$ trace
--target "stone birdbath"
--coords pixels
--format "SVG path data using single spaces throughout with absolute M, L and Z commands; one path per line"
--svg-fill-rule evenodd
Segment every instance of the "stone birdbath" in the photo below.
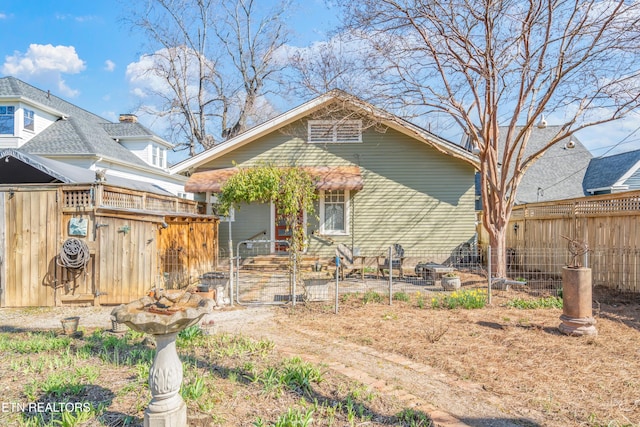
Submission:
M 156 342 L 156 353 L 149 374 L 149 382 L 152 398 L 144 414 L 144 427 L 170 426 L 175 427 L 187 427 L 187 418 L 186 405 L 179 392 L 183 377 L 182 365 L 176 350 L 176 339 L 179 332 L 196 323 L 206 314 L 212 312 L 215 302 L 211 299 L 203 298 L 198 295 L 187 292 L 166 293 L 162 291 L 154 291 L 150 295 L 115 308 L 111 313 L 117 322 L 125 324 L 133 330 L 153 335 Z

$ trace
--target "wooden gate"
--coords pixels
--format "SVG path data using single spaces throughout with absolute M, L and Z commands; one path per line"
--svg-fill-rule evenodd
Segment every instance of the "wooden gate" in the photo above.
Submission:
M 99 255 L 99 265 L 97 272 L 99 286 L 96 290 L 100 304 L 116 304 L 127 303 L 144 295 L 152 288 L 161 284 L 158 277 L 156 249 L 158 224 L 150 221 L 143 221 L 138 219 L 96 215 L 96 241 Z
M 159 241 L 160 267 L 167 288 L 180 288 L 195 283 L 202 274 L 215 270 L 217 263 L 218 219 L 213 217 L 207 218 L 183 216 L 167 216 L 166 221 L 167 227 L 159 229 Z
M 1 219 L 4 223 L 4 250 L 2 272 L 0 305 L 10 307 L 43 306 L 53 306 L 55 302 L 55 289 L 59 272 L 56 263 L 56 258 L 58 253 L 59 225 L 56 190 L 44 191 L 2 192 L 4 211 Z

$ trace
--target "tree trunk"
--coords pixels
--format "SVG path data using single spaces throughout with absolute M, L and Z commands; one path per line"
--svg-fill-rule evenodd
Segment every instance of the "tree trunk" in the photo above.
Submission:
M 507 270 L 506 259 L 506 227 L 496 229 L 495 234 L 491 233 L 490 237 L 491 255 L 491 269 L 493 277 L 506 277 Z

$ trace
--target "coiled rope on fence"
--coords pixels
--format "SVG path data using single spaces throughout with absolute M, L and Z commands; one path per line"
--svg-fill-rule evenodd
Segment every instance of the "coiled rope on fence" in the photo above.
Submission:
M 82 240 L 75 238 L 69 238 L 63 243 L 62 248 L 58 257 L 58 265 L 71 269 L 81 269 L 85 268 L 90 259 L 90 253 L 87 244 Z

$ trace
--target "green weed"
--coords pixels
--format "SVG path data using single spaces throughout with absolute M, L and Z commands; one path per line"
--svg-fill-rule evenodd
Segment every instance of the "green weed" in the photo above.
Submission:
M 450 294 L 440 297 L 436 297 L 432 298 L 432 308 L 444 308 L 453 309 L 457 308 L 472 309 L 482 308 L 486 305 L 487 299 L 486 289 L 477 289 L 475 290 L 469 290 L 455 291 Z
M 183 383 L 180 393 L 186 402 L 199 400 L 206 390 L 204 381 L 200 376 L 194 380 L 187 383 Z
M 401 422 L 403 426 L 412 427 L 427 427 L 432 426 L 432 422 L 430 418 L 425 414 L 421 412 L 415 411 L 411 409 L 405 409 L 396 415 L 399 422 Z
M 368 290 L 363 296 L 363 302 L 364 304 L 373 303 L 380 303 L 382 300 L 382 296 L 376 292 L 372 290 Z
M 541 298 L 533 300 L 527 300 L 519 298 L 515 298 L 507 302 L 506 305 L 508 307 L 520 309 L 529 309 L 552 308 L 557 308 L 559 309 L 563 307 L 563 299 L 553 296 L 549 297 Z
M 16 339 L 10 334 L 4 333 L 0 335 L 0 351 L 5 352 L 13 352 L 23 354 L 30 354 L 44 352 L 61 350 L 69 347 L 73 338 L 66 336 L 58 336 L 52 331 L 47 332 L 37 332 L 27 333 L 24 339 Z
M 408 302 L 410 299 L 409 295 L 407 293 L 403 292 L 395 292 L 393 295 L 393 299 L 399 301 Z

